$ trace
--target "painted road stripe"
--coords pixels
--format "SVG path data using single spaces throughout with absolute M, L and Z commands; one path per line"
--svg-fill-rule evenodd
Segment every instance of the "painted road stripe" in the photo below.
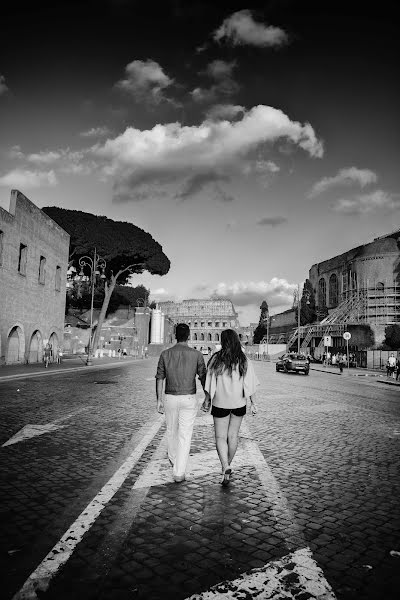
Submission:
M 276 520 L 277 525 L 283 536 L 288 549 L 293 550 L 297 548 L 307 546 L 301 530 L 296 521 L 293 513 L 290 508 L 287 500 L 263 455 L 259 448 L 258 444 L 253 440 L 245 418 L 244 418 L 241 429 L 241 433 L 244 437 L 241 441 L 245 449 L 252 458 L 252 463 L 255 467 L 261 483 L 265 491 L 266 496 L 271 503 L 271 507 Z
M 51 580 L 68 560 L 83 537 L 93 524 L 103 509 L 119 489 L 154 437 L 164 423 L 163 415 L 158 415 L 155 423 L 150 426 L 146 425 L 141 428 L 140 432 L 143 437 L 136 447 L 126 460 L 88 505 L 62 537 L 28 578 L 21 589 L 14 595 L 13 600 L 38 600 L 42 592 L 46 591 Z
M 58 424 L 92 408 L 90 405 L 89 407 L 82 408 L 68 415 L 60 417 L 53 422 L 41 425 L 35 424 L 27 424 L 5 443 L 1 446 L 3 447 L 15 444 L 22 441 L 54 431 L 65 427 L 68 425 L 58 425 Z
M 309 600 L 336 600 L 336 596 L 324 576 L 323 572 L 312 558 L 312 554 L 309 548 L 303 548 L 288 555 L 279 560 L 273 561 L 258 569 L 253 570 L 232 581 L 225 581 L 211 587 L 208 591 L 191 596 L 185 600 L 237 600 L 245 598 L 255 598 L 259 600 L 269 600 L 273 598 L 284 600 L 296 600 L 296 598 L 303 597 Z

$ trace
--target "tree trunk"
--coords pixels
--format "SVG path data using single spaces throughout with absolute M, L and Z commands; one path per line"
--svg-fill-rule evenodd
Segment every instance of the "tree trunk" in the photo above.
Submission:
M 110 282 L 105 284 L 105 294 L 102 306 L 99 314 L 98 321 L 92 345 L 92 353 L 95 353 L 96 349 L 98 348 L 102 326 L 105 318 L 111 296 L 115 287 L 117 281 L 117 277 L 111 276 Z

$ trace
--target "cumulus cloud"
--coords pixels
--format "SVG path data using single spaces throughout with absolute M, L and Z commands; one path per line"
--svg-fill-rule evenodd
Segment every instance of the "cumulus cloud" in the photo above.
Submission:
M 225 40 L 234 46 L 239 45 L 249 45 L 259 47 L 280 47 L 288 42 L 288 36 L 285 31 L 278 27 L 263 24 L 255 21 L 250 10 L 245 9 L 234 13 L 223 21 L 222 25 L 214 32 L 214 40 L 219 42 Z
M 29 188 L 34 188 L 54 186 L 58 183 L 56 176 L 53 170 L 47 171 L 36 171 L 20 169 L 15 169 L 4 175 L 0 176 L 0 185 L 12 188 L 16 188 L 21 190 Z
M 257 225 L 275 227 L 283 224 L 289 221 L 288 220 L 288 219 L 282 216 L 278 216 L 274 217 L 267 217 L 261 218 L 258 222 L 257 220 Z
M 394 197 L 390 194 L 382 190 L 377 190 L 368 194 L 362 194 L 349 198 L 342 198 L 333 203 L 331 207 L 335 212 L 351 215 L 361 215 L 369 213 L 388 212 L 400 209 L 400 199 Z
M 103 137 L 107 136 L 111 134 L 111 130 L 106 126 L 97 126 L 99 127 L 94 127 L 84 131 L 80 133 L 81 138 L 82 137 L 89 138 L 96 138 Z
M 227 104 L 216 104 L 208 109 L 206 114 L 206 118 L 212 120 L 231 120 L 241 114 L 245 114 L 246 110 L 243 106 L 239 105 Z
M 213 183 L 221 181 L 229 181 L 229 177 L 226 175 L 220 174 L 213 172 L 207 172 L 203 173 L 200 173 L 188 178 L 184 183 L 182 187 L 178 192 L 176 196 L 179 200 L 184 200 L 198 193 L 204 189 L 204 187 L 208 186 Z
M 220 282 L 215 287 L 210 286 L 208 290 L 210 297 L 220 297 L 229 298 L 236 306 L 243 306 L 254 305 L 259 306 L 264 299 L 266 298 L 270 307 L 285 306 L 290 307 L 293 302 L 293 291 L 298 288 L 296 284 L 291 284 L 285 279 L 275 277 L 268 281 L 252 281 L 248 282 L 244 281 L 237 281 L 232 283 Z
M 233 71 L 236 65 L 235 61 L 229 62 L 221 60 L 215 60 L 208 64 L 205 70 L 200 73 L 206 75 L 214 80 L 214 82 L 209 88 L 201 87 L 195 88 L 191 93 L 192 99 L 198 103 L 215 102 L 220 98 L 234 95 L 238 91 L 240 86 L 232 77 Z
M 175 81 L 165 74 L 161 66 L 156 62 L 148 58 L 146 61 L 138 60 L 134 60 L 125 67 L 125 77 L 116 83 L 115 87 L 133 96 L 138 100 L 146 100 L 158 104 L 162 101 L 175 102 L 166 97 L 164 91 Z
M 87 158 L 88 150 L 81 150 L 73 151 L 68 148 L 55 150 L 45 150 L 33 153 L 24 153 L 19 146 L 13 146 L 9 153 L 10 158 L 16 159 L 39 167 L 39 168 L 51 166 L 58 171 L 69 174 L 90 174 L 95 167 L 95 164 Z
M 360 169 L 356 167 L 343 168 L 334 176 L 330 177 L 326 177 L 314 184 L 310 193 L 310 197 L 314 197 L 332 188 L 340 186 L 347 186 L 355 184 L 363 188 L 363 187 L 377 182 L 378 178 L 375 172 L 368 169 Z
M 5 77 L 2 75 L 0 75 L 0 96 L 8 92 L 9 90 L 9 89 L 5 82 Z
M 208 174 L 215 179 L 215 175 L 231 177 L 242 173 L 251 160 L 250 155 L 259 146 L 285 139 L 304 150 L 312 157 L 322 157 L 323 147 L 310 124 L 302 124 L 292 120 L 280 110 L 263 105 L 259 105 L 244 113 L 241 119 L 234 122 L 206 120 L 198 126 L 183 126 L 179 123 L 159 124 L 149 130 L 141 130 L 131 127 L 115 138 L 91 147 L 96 160 L 103 160 L 103 172 L 115 180 L 117 193 L 120 186 L 133 190 L 144 184 L 156 184 L 160 185 L 173 182 L 180 184 L 187 180 L 188 172 L 193 177 Z

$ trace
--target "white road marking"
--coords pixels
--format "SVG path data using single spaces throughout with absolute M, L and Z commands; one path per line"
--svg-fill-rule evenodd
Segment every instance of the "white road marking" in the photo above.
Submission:
M 267 600 L 273 598 L 284 600 L 293 600 L 303 593 L 310 600 L 335 600 L 336 596 L 324 576 L 323 572 L 312 558 L 312 554 L 309 548 L 302 548 L 278 560 L 267 563 L 264 567 L 250 571 L 233 581 L 224 581 L 212 587 L 208 591 L 190 596 L 187 600 L 230 600 L 248 598 L 255 598 L 259 600 Z
M 261 483 L 265 491 L 266 496 L 271 503 L 276 522 L 284 537 L 286 546 L 290 550 L 306 546 L 305 540 L 300 528 L 296 523 L 295 518 L 290 508 L 287 500 L 270 468 L 256 442 L 251 439 L 251 435 L 245 418 L 242 423 L 241 432 L 246 437 L 240 441 L 244 448 L 249 454 L 252 459 L 252 463 L 255 467 Z
M 40 593 L 46 591 L 52 579 L 62 566 L 66 563 L 85 534 L 90 528 L 106 505 L 120 488 L 129 474 L 161 427 L 165 419 L 159 414 L 155 423 L 143 426 L 141 430 L 143 437 L 137 446 L 121 466 L 88 505 L 62 537 L 28 578 L 21 589 L 14 595 L 13 600 L 38 600 Z
M 68 415 L 63 416 L 50 423 L 41 425 L 37 424 L 27 424 L 5 443 L 1 446 L 3 447 L 18 443 L 25 440 L 64 428 L 67 425 L 57 425 L 61 422 L 69 419 L 82 412 L 89 410 L 91 406 L 85 407 L 73 412 Z

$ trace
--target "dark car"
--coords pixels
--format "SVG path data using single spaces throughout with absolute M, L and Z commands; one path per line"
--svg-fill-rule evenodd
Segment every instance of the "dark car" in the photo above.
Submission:
M 304 354 L 293 353 L 287 353 L 280 357 L 279 358 L 276 363 L 276 371 L 293 372 L 302 372 L 306 375 L 310 374 L 309 373 L 309 362 L 306 356 Z

